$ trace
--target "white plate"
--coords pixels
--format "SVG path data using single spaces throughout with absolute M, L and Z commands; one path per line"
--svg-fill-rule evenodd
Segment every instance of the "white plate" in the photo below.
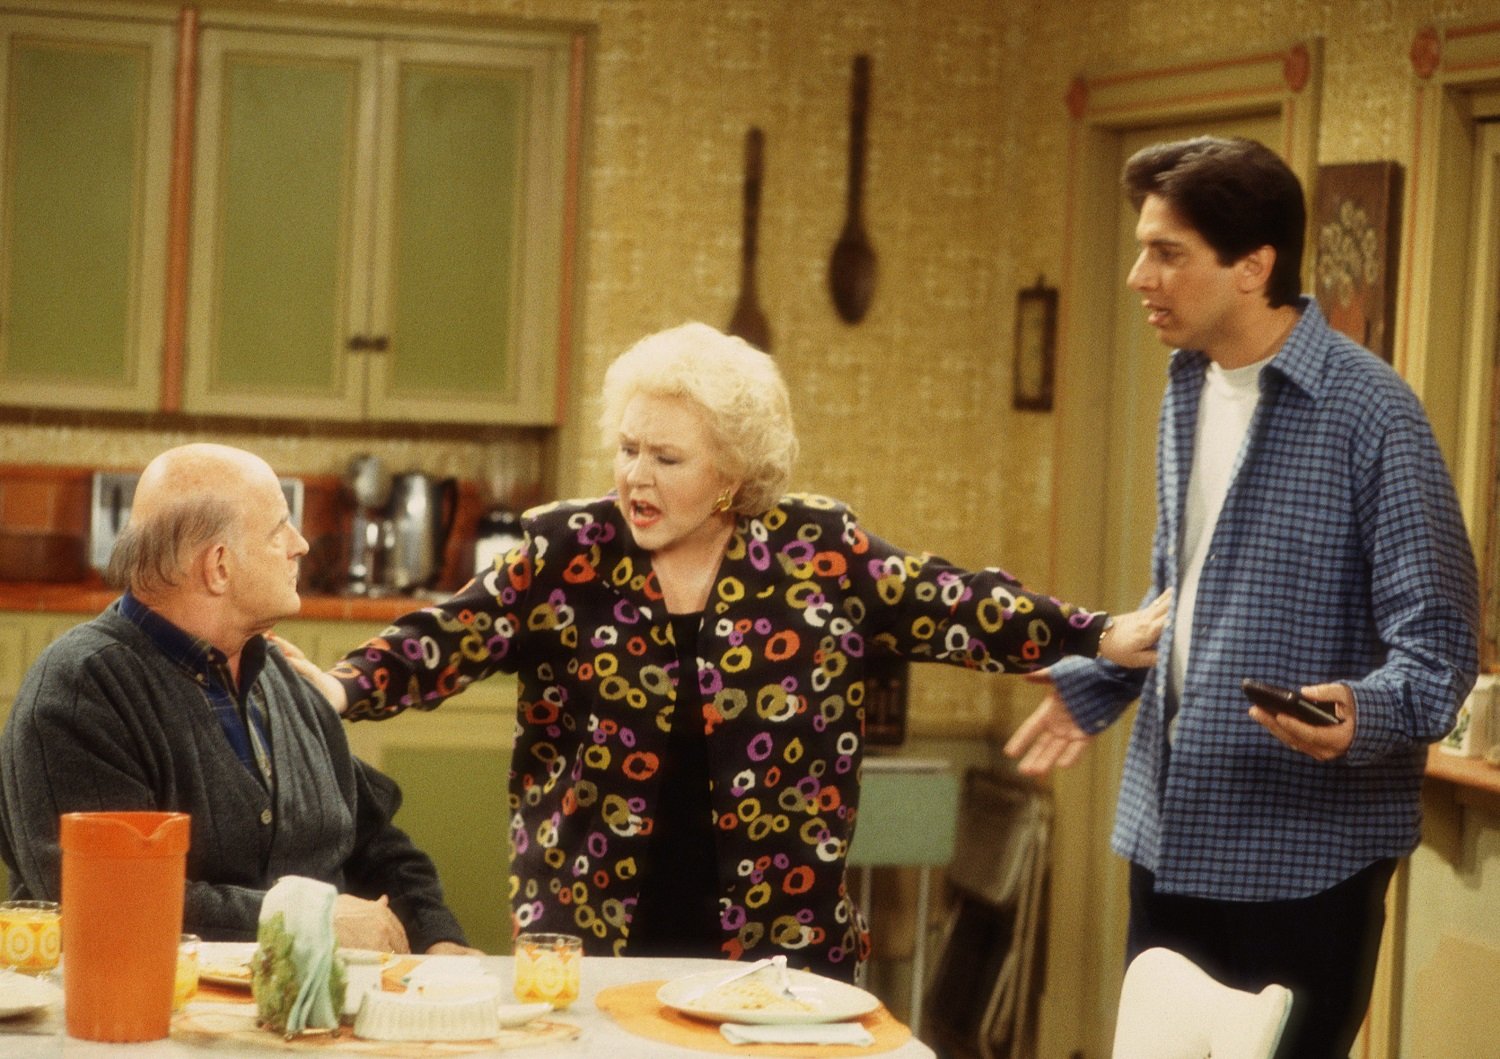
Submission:
M 0 973 L 0 1018 L 9 1018 L 36 1011 L 62 1000 L 62 990 L 50 981 L 10 972 Z
M 249 988 L 251 983 L 250 961 L 257 948 L 256 942 L 202 942 L 199 949 L 199 976 L 201 981 L 223 986 Z
M 507 1004 L 499 1004 L 496 1009 L 501 1028 L 512 1028 L 525 1025 L 545 1015 L 550 1014 L 553 1009 L 551 1003 L 541 1002 L 523 1004 L 519 1003 Z
M 881 1002 L 875 996 L 852 985 L 801 970 L 788 970 L 789 983 L 797 999 L 812 1005 L 810 1011 L 763 1011 L 752 1009 L 704 1008 L 697 1003 L 697 998 L 735 973 L 731 963 L 725 969 L 699 973 L 664 983 L 657 992 L 657 999 L 663 1004 L 691 1017 L 709 1021 L 764 1025 L 800 1025 L 853 1020 L 876 1010 Z
M 200 945 L 199 959 L 200 967 L 200 980 L 223 986 L 250 988 L 251 981 L 250 962 L 257 948 L 256 942 L 205 942 Z M 385 955 L 375 950 L 340 948 L 339 952 L 349 965 L 380 965 Z
M 337 950 L 349 965 L 378 965 L 382 963 L 386 954 L 376 950 L 353 948 L 341 948 Z

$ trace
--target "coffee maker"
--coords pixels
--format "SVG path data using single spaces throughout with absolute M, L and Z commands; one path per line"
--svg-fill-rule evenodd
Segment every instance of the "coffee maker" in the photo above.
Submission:
M 350 594 L 362 596 L 384 595 L 384 558 L 389 546 L 389 524 L 385 514 L 390 495 L 391 479 L 381 460 L 374 455 L 363 454 L 353 457 L 346 473 L 345 483 L 354 505 L 350 526 L 348 567 L 345 587 Z
M 453 528 L 458 499 L 457 482 L 454 478 L 438 478 L 410 470 L 393 478 L 387 512 L 390 534 L 387 558 L 387 584 L 398 592 L 408 593 L 432 588 L 442 573 L 447 544 Z
M 349 540 L 350 548 L 346 587 L 351 594 L 369 596 L 414 592 L 431 589 L 442 574 L 446 547 L 452 531 L 458 503 L 457 481 L 453 478 L 440 478 L 413 471 L 390 476 L 377 456 L 361 454 L 352 460 L 345 480 L 354 501 Z

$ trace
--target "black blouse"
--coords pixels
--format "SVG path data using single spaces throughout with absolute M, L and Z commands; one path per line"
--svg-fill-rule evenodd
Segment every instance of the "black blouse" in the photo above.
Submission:
M 703 701 L 697 678 L 697 640 L 703 614 L 697 613 L 670 615 L 677 648 L 678 676 L 676 703 L 661 780 L 660 809 L 655 819 L 638 899 L 630 924 L 627 951 L 630 955 L 721 957 L 718 896 L 721 890 L 715 864 L 715 838 L 710 801 L 710 768 L 702 708 Z

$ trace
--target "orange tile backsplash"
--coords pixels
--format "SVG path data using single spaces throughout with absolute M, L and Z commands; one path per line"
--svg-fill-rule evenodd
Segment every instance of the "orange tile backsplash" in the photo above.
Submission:
M 0 527 L 9 530 L 33 530 L 86 536 L 88 531 L 92 470 L 87 468 L 12 465 L 0 467 Z

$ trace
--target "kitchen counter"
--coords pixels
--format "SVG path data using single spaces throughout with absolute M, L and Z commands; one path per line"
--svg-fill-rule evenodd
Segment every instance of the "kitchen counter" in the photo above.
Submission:
M 0 611 L 55 613 L 98 614 L 119 595 L 97 579 L 76 583 L 0 581 Z M 299 618 L 315 620 L 344 620 L 387 622 L 423 604 L 426 600 L 407 596 L 367 597 L 317 595 L 304 593 Z

